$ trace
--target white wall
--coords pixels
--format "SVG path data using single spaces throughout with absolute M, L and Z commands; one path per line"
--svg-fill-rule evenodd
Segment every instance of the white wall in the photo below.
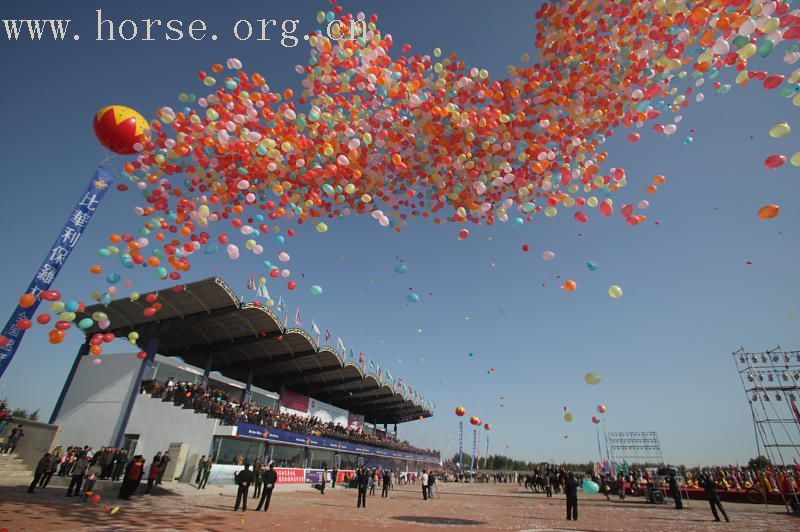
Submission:
M 132 387 L 142 361 L 133 353 L 101 356 L 102 364 L 93 365 L 91 355 L 82 357 L 55 423 L 61 427 L 60 437 L 53 445 L 88 445 L 96 447 L 111 445 L 116 434 Z
M 171 443 L 181 442 L 189 444 L 189 452 L 184 471 L 176 471 L 175 476 L 186 482 L 191 475 L 193 481 L 199 459 L 203 455 L 209 456 L 218 420 L 207 418 L 205 414 L 196 413 L 191 409 L 184 409 L 169 402 L 165 402 L 145 394 L 141 394 L 137 396 L 125 433 L 130 434 L 140 434 L 135 453 L 143 455 L 148 465 L 156 453 L 168 450 Z

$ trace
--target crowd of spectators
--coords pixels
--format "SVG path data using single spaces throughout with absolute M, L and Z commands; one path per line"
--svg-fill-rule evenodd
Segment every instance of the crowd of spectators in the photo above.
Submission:
M 418 448 L 389 434 L 370 434 L 360 429 L 351 428 L 324 421 L 312 416 L 305 417 L 284 412 L 250 401 L 241 401 L 222 389 L 189 382 L 175 381 L 170 378 L 166 382 L 150 381 L 143 383 L 143 390 L 152 396 L 171 402 L 177 406 L 182 406 L 221 420 L 225 424 L 249 423 L 307 435 L 312 435 L 365 444 L 377 447 L 437 457 L 439 453 L 431 450 Z

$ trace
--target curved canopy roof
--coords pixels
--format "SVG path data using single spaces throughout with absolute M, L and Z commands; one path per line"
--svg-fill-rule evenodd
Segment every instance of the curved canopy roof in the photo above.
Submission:
M 168 356 L 178 356 L 189 364 L 204 368 L 210 359 L 212 371 L 218 371 L 227 377 L 245 382 L 252 369 L 252 384 L 268 390 L 280 390 L 281 386 L 344 409 L 364 415 L 369 423 L 398 423 L 433 415 L 430 407 L 393 383 L 383 382 L 380 376 L 365 372 L 359 365 L 345 360 L 345 354 L 330 346 L 319 346 L 304 329 L 284 327 L 278 316 L 258 303 L 242 303 L 222 279 L 214 277 L 181 286 L 182 290 L 169 289 L 158 292 L 158 301 L 164 306 L 154 317 L 146 318 L 142 311 L 150 305 L 142 295 L 136 302 L 126 298 L 116 300 L 107 305 L 98 304 L 87 308 L 83 314 L 89 316 L 98 311 L 106 313 L 112 324 L 107 330 L 100 330 L 96 325 L 84 331 L 87 337 L 99 332 L 112 332 L 118 337 L 124 337 L 134 330 L 139 334 L 138 345 L 145 346 L 152 340 L 157 340 L 157 353 Z

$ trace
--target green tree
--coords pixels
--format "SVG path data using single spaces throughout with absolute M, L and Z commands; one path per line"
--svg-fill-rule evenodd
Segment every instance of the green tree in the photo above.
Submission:
M 771 461 L 765 456 L 762 455 L 755 458 L 751 458 L 748 463 L 749 467 L 754 468 L 758 470 L 767 468 L 767 467 L 771 466 Z

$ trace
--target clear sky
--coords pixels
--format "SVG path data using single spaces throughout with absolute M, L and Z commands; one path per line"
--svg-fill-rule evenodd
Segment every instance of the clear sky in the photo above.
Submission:
M 640 143 L 628 144 L 624 128 L 604 146 L 610 153 L 607 166 L 626 167 L 630 184 L 617 195 L 618 204 L 650 199 L 649 222 L 632 229 L 619 216 L 578 224 L 565 215 L 522 226 L 471 227 L 469 240 L 457 240 L 458 227 L 417 220 L 397 235 L 364 216 L 328 221 L 330 231 L 322 236 L 306 225 L 285 247 L 304 283 L 324 286 L 324 296 L 312 297 L 306 288 L 288 294 L 283 283 L 268 285 L 274 297 L 283 294 L 293 311 L 299 305 L 308 324 L 311 318 L 415 387 L 438 405 L 434 418 L 400 426 L 400 435 L 449 454 L 457 450 L 455 406 L 462 405 L 492 425 L 490 450 L 529 460 L 597 460 L 595 427 L 590 420 L 598 403 L 608 405 L 603 426 L 609 431 L 658 431 L 668 463 L 743 463 L 756 453 L 750 413 L 730 353 L 741 346 L 751 350 L 800 347 L 800 292 L 797 275 L 800 257 L 799 176 L 794 166 L 768 171 L 762 161 L 773 152 L 790 155 L 799 149 L 798 133 L 776 140 L 766 133 L 775 122 L 787 121 L 798 130 L 797 109 L 773 91 L 734 85 L 732 91 L 686 108 L 679 132 L 669 139 L 644 127 Z M 327 2 L 102 2 L 105 16 L 116 18 L 202 18 L 220 29 L 217 42 L 94 42 L 94 5 L 39 1 L 2 3 L 0 18 L 70 18 L 83 39 L 59 44 L 0 41 L 2 67 L 0 150 L 3 156 L 0 219 L 4 234 L 0 267 L 0 307 L 6 320 L 104 153 L 92 131 L 93 112 L 110 103 L 129 105 L 151 118 L 162 105 L 179 106 L 179 92 L 205 93 L 195 73 L 229 57 L 241 58 L 247 70 L 264 73 L 273 88 L 299 87 L 294 65 L 307 62 L 307 48 L 282 49 L 277 41 L 240 43 L 230 36 L 230 26 L 240 18 L 300 18 L 302 31 L 315 29 L 314 16 Z M 428 1 L 408 0 L 401 2 L 346 2 L 347 9 L 379 13 L 381 28 L 420 53 L 440 47 L 501 78 L 507 65 L 533 49 L 535 2 Z M 81 341 L 74 330 L 60 346 L 50 346 L 45 328 L 34 325 L 0 384 L 14 407 L 40 410 L 47 419 Z M 139 197 L 112 190 L 54 287 L 88 302 L 90 291 L 104 287 L 87 272 L 111 231 L 133 232 L 140 226 L 132 211 Z M 244 295 L 248 276 L 267 274 L 260 261 L 277 255 L 278 245 L 265 239 L 266 255 L 232 262 L 223 254 L 194 259 L 188 281 L 218 274 Z M 790 73 L 777 50 L 769 60 L 753 60 L 754 67 Z M 783 214 L 770 222 L 758 219 L 755 212 L 766 203 L 780 203 Z M 133 277 L 140 292 L 166 286 L 140 271 Z M 657 173 L 669 179 L 657 195 L 648 198 L 643 191 Z M 611 283 L 623 286 L 625 297 L 613 301 L 605 292 Z M 591 370 L 604 376 L 600 385 L 588 387 L 582 377 Z M 558 289 L 565 278 L 574 278 L 580 287 L 572 294 Z M 401 258 L 410 268 L 403 276 L 393 271 Z M 405 298 L 412 288 L 422 299 L 412 306 Z M 562 421 L 564 405 L 575 414 L 574 423 Z M 540 259 L 545 249 L 557 252 L 554 262 Z M 594 273 L 584 266 L 590 259 L 601 265 Z M 132 347 L 119 340 L 114 348 L 124 352 Z M 471 451 L 471 433 L 465 435 L 465 449 Z M 692 128 L 693 145 L 682 143 Z

